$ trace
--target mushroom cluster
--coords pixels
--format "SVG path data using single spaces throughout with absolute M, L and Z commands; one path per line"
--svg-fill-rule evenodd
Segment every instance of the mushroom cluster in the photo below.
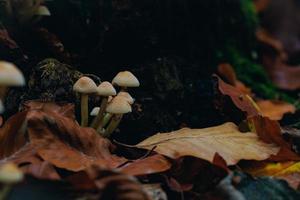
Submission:
M 4 98 L 6 94 L 8 87 L 13 86 L 24 86 L 25 84 L 25 79 L 21 71 L 12 63 L 11 63 L 4 61 L 0 61 L 0 112 L 1 114 L 4 110 L 4 107 L 2 101 Z
M 97 107 L 93 108 L 90 114 L 94 118 L 90 126 L 103 136 L 108 137 L 115 131 L 119 124 L 124 114 L 131 112 L 132 110 L 131 106 L 135 101 L 127 91 L 128 87 L 139 87 L 140 84 L 138 80 L 131 72 L 127 71 L 123 71 L 118 73 L 114 78 L 111 83 L 107 81 L 103 82 L 97 87 L 93 80 L 85 76 L 81 77 L 73 86 L 74 91 L 80 93 L 81 97 L 81 126 L 89 126 L 88 117 L 88 95 L 96 95 L 101 97 L 101 104 Z M 120 87 L 120 91 L 118 94 L 114 86 Z

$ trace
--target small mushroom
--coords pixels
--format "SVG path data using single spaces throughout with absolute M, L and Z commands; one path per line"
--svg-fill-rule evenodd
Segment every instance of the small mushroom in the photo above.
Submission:
M 124 91 L 128 88 L 126 87 L 139 87 L 140 85 L 139 81 L 138 80 L 131 72 L 127 71 L 122 71 L 124 72 L 119 72 L 114 78 L 112 81 L 113 85 L 117 85 L 120 86 L 122 91 Z
M 132 105 L 134 102 L 135 101 L 133 97 L 132 99 L 132 97 L 128 92 L 124 92 L 123 91 L 119 92 L 117 96 L 123 97 L 127 100 L 130 105 Z
M 100 109 L 99 113 L 98 114 L 94 120 L 91 126 L 92 127 L 96 129 L 100 126 L 104 116 L 104 112 L 105 112 L 108 101 L 109 96 L 114 96 L 116 95 L 116 91 L 112 84 L 106 81 L 100 84 L 97 89 L 97 95 L 102 96 L 103 96 L 103 98 L 101 102 Z
M 132 110 L 131 106 L 128 102 L 124 97 L 120 97 L 116 96 L 108 105 L 106 109 L 106 112 L 113 114 L 114 114 L 111 121 L 106 129 L 105 133 L 104 134 L 105 137 L 109 137 L 110 134 L 116 129 L 120 122 L 124 114 L 131 112 L 132 112 Z
M 24 176 L 23 173 L 15 164 L 11 163 L 4 163 L 0 168 L 0 183 L 3 183 L 3 186 L 1 190 L 0 191 L 0 199 L 5 199 L 11 190 L 12 185 L 19 182 L 23 180 Z
M 51 14 L 49 10 L 46 6 L 40 5 L 37 9 L 35 13 L 35 15 L 44 16 L 51 16 Z
M 2 99 L 5 95 L 8 86 L 24 86 L 25 84 L 25 79 L 21 71 L 12 63 L 4 61 L 0 61 L 0 96 Z
M 88 95 L 91 94 L 96 93 L 97 91 L 97 86 L 93 80 L 87 77 L 84 76 L 77 80 L 78 81 L 74 84 L 73 89 L 74 91 L 80 93 L 81 95 L 81 125 L 84 126 L 88 126 Z
M 100 110 L 100 107 L 94 107 L 90 113 L 90 116 L 96 117 L 98 114 Z
M 97 131 L 100 132 L 102 131 L 102 127 L 105 127 L 107 124 L 111 119 L 113 115 L 110 113 L 106 113 L 103 118 L 103 120 L 102 120 L 100 125 L 97 127 Z M 134 100 L 130 94 L 126 92 L 119 92 L 117 96 L 123 98 L 131 105 L 134 103 Z M 108 103 L 110 103 L 112 101 L 113 97 L 110 96 L 108 99 Z

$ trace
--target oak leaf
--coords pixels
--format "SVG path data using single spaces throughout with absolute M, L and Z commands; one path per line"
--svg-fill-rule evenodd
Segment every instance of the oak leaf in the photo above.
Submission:
M 147 139 L 136 145 L 136 147 L 146 149 L 151 149 L 156 146 L 155 151 L 166 156 L 174 159 L 185 156 L 193 156 L 212 162 L 214 161 L 215 154 L 218 153 L 225 161 L 229 165 L 233 165 L 243 159 L 246 160 L 263 160 L 267 159 L 272 155 L 276 155 L 279 151 L 279 147 L 274 144 L 267 144 L 261 141 L 256 134 L 250 132 L 246 133 L 241 133 L 236 125 L 230 122 L 221 125 L 202 129 L 192 129 L 186 128 L 168 133 L 161 134 L 159 133 Z

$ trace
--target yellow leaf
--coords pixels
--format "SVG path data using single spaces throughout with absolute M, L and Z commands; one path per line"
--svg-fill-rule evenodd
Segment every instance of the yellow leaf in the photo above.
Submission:
M 300 173 L 300 162 L 296 162 L 290 161 L 291 162 L 273 163 L 266 163 L 261 166 L 255 167 L 245 168 L 244 170 L 254 176 L 280 176 L 295 173 Z
M 249 133 L 241 133 L 236 125 L 230 122 L 221 125 L 202 129 L 192 129 L 186 128 L 176 131 L 168 133 L 159 133 L 147 139 L 136 145 L 136 147 L 150 150 L 155 147 L 155 151 L 159 153 L 174 159 L 184 156 L 193 156 L 212 162 L 215 155 L 217 153 L 225 160 L 228 165 L 233 165 L 242 160 L 264 160 L 268 158 L 272 155 L 276 155 L 280 148 L 274 144 L 268 144 L 261 141 L 255 133 L 247 132 Z

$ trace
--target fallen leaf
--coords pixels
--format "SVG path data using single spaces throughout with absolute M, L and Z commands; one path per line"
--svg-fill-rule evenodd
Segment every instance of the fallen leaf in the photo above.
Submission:
M 253 3 L 254 1 L 255 8 L 257 12 L 261 12 L 265 10 L 268 6 L 270 2 L 270 0 L 254 0 Z
M 276 121 L 270 120 L 269 118 L 260 116 L 256 116 L 254 117 L 248 118 L 248 123 L 251 131 L 255 132 L 262 141 L 269 144 L 275 144 L 279 146 L 280 147 L 280 151 L 276 155 L 272 155 L 269 159 L 269 160 L 276 161 L 296 161 L 300 160 L 300 157 L 294 152 L 292 150 L 291 144 L 287 142 L 282 138 L 280 124 Z
M 233 68 L 230 64 L 226 63 L 221 63 L 223 64 L 218 65 L 218 70 L 219 76 L 220 74 L 222 78 L 226 79 L 229 84 L 233 86 L 242 93 L 245 94 L 251 95 L 251 89 L 245 86 L 242 82 L 238 80 L 235 72 Z
M 1 162 L 11 161 L 19 165 L 26 172 L 40 178 L 55 179 L 60 178 L 55 168 L 61 168 L 69 171 L 76 172 L 86 169 L 92 165 L 96 165 L 103 168 L 110 169 L 118 168 L 122 165 L 122 170 L 126 173 L 136 175 L 142 175 L 167 171 L 172 165 L 168 159 L 161 155 L 154 155 L 142 159 L 129 162 L 126 158 L 120 157 L 112 153 L 115 147 L 110 141 L 100 136 L 94 129 L 82 127 L 76 122 L 74 115 L 74 106 L 70 104 L 57 105 L 56 103 L 49 103 L 32 101 L 25 104 L 24 111 L 16 114 L 9 119 L 0 130 L 0 137 L 1 141 L 0 152 L 1 158 L 5 158 Z
M 170 169 L 172 165 L 170 161 L 166 158 L 163 156 L 159 154 L 157 154 L 141 159 L 139 159 L 127 164 L 120 168 L 121 172 L 125 173 L 126 174 L 137 176 L 150 174 L 164 172 Z
M 243 170 L 248 173 L 252 175 L 257 177 L 264 176 L 270 176 L 278 178 L 285 180 L 289 183 L 289 185 L 295 189 L 298 189 L 300 185 L 300 162 L 295 162 L 292 161 L 288 162 L 283 162 L 275 163 L 271 162 L 253 163 L 248 164 L 243 167 Z
M 246 117 L 250 117 L 260 115 L 260 111 L 256 104 L 250 96 L 241 92 L 233 86 L 230 85 L 226 83 L 220 78 L 217 75 L 212 76 L 218 79 L 218 86 L 220 93 L 226 96 L 229 96 L 235 106 L 241 111 L 245 113 L 246 113 Z
M 133 199 L 146 200 L 150 199 L 146 192 L 144 191 L 142 186 L 135 177 L 120 173 L 119 172 L 100 168 L 97 166 L 91 166 L 86 169 L 67 178 L 68 182 L 70 182 L 77 190 L 82 191 L 91 192 L 96 189 L 97 193 L 99 193 L 97 199 L 121 199 L 128 200 Z
M 235 172 L 231 183 L 236 189 L 242 193 L 246 200 L 247 199 L 255 200 L 268 199 L 299 199 L 300 197 L 300 192 L 295 190 L 288 185 L 285 181 L 279 180 L 275 178 L 269 177 L 265 177 L 253 178 L 252 176 L 239 172 Z M 238 183 L 233 180 L 237 178 L 239 179 Z
M 299 80 L 300 74 L 300 66 L 290 66 L 282 62 L 281 60 L 277 59 L 276 59 L 275 63 L 267 67 L 268 73 L 269 73 L 272 80 L 276 86 L 282 89 L 289 90 L 295 90 L 300 89 L 300 78 Z
M 273 144 L 267 144 L 261 141 L 256 134 L 248 132 L 249 133 L 243 133 L 239 132 L 238 127 L 234 124 L 229 122 L 222 125 L 203 129 L 192 129 L 186 128 L 168 133 L 159 133 L 147 139 L 136 145 L 136 147 L 150 150 L 154 147 L 156 147 L 154 151 L 174 159 L 185 156 L 194 156 L 208 161 L 213 162 L 216 152 L 226 161 L 227 165 L 233 165 L 242 160 L 263 160 L 268 159 L 271 155 L 275 155 L 279 152 L 279 147 Z
M 288 90 L 296 90 L 300 88 L 300 66 L 290 66 L 290 65 L 286 63 L 287 57 L 287 55 L 283 48 L 282 42 L 276 39 L 266 32 L 267 31 L 262 30 L 257 32 L 257 36 L 259 40 L 263 41 L 267 45 L 272 48 L 276 52 L 264 52 L 264 55 L 262 57 L 262 63 L 274 84 L 281 89 Z
M 261 101 L 257 101 L 257 105 L 258 105 L 261 111 L 263 116 L 270 118 L 272 120 L 281 120 L 286 113 L 295 113 L 296 111 L 296 107 L 291 104 L 282 101 L 274 100 L 259 100 Z
M 275 50 L 278 55 L 282 60 L 286 60 L 288 56 L 284 49 L 284 47 L 282 43 L 268 32 L 268 31 L 262 28 L 261 28 L 256 31 L 256 37 L 259 42 L 266 46 L 268 46 Z

